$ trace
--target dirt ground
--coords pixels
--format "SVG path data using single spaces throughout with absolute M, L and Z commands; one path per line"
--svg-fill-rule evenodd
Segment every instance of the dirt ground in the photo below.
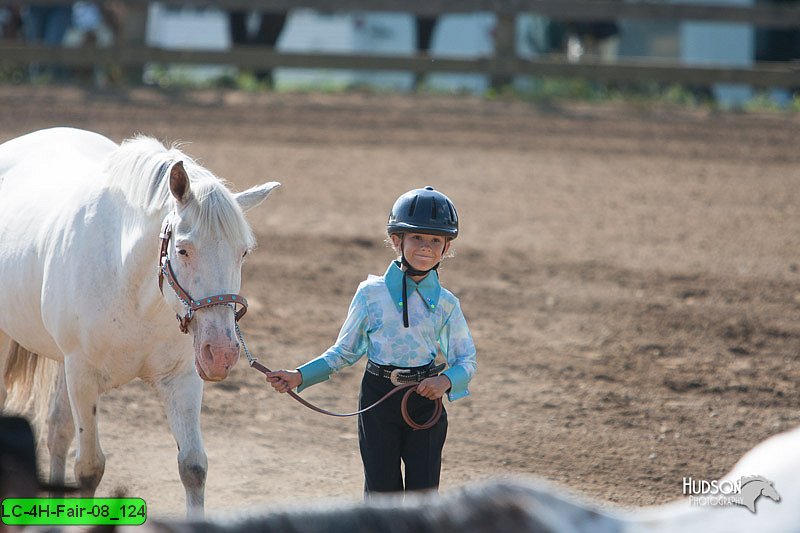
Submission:
M 800 423 L 800 189 L 798 181 L 800 117 L 612 104 L 532 104 L 461 97 L 352 94 L 256 94 L 209 92 L 178 95 L 139 90 L 109 95 L 68 88 L 1 87 L 0 142 L 41 127 L 68 125 L 97 131 L 119 141 L 139 131 L 167 141 L 186 140 L 185 150 L 239 190 L 268 179 L 284 184 L 250 219 L 261 245 L 245 265 L 242 292 L 252 304 L 242 326 L 252 350 L 268 367 L 293 367 L 324 351 L 335 339 L 356 285 L 370 273 L 381 274 L 392 255 L 383 243 L 386 213 L 396 196 L 410 188 L 432 184 L 448 194 L 460 209 L 462 234 L 442 269 L 443 283 L 459 296 L 479 350 L 479 366 L 470 397 L 448 405 L 450 428 L 444 459 L 442 490 L 497 476 L 522 474 L 546 478 L 596 500 L 630 506 L 662 503 L 680 498 L 682 477 L 718 479 L 754 444 Z M 323 417 L 268 389 L 259 374 L 241 362 L 226 382 L 205 387 L 203 427 L 209 460 L 206 507 L 211 511 L 330 498 L 361 499 L 362 477 L 354 421 Z M 175 463 L 176 449 L 155 394 L 139 381 L 107 394 L 101 404 L 101 436 L 108 463 L 99 494 L 108 496 L 119 490 L 146 499 L 153 516 L 182 516 L 185 502 Z M 305 398 L 337 411 L 354 409 L 363 362 L 304 393 Z

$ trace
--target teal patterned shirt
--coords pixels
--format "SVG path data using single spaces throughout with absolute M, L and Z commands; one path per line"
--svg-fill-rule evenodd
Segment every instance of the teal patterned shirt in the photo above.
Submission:
M 440 285 L 437 271 L 432 271 L 417 284 L 410 277 L 407 281 L 407 300 L 409 307 L 409 329 L 403 326 L 401 297 L 403 272 L 398 261 L 392 261 L 383 277 L 371 276 L 359 285 L 336 343 L 320 356 L 299 367 L 303 380 L 298 392 L 312 385 L 327 380 L 332 373 L 353 364 L 366 354 L 373 363 L 403 367 L 416 367 L 426 365 L 434 360 L 440 348 L 449 366 L 443 373 L 452 381 L 448 396 L 451 402 L 469 394 L 468 385 L 476 369 L 476 350 L 458 299 L 449 291 Z

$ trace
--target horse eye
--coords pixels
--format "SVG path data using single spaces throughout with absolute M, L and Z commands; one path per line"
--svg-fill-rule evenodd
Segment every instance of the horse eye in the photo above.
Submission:
M 178 250 L 178 252 L 180 255 L 184 256 L 188 255 L 187 251 L 185 249 L 182 249 Z
M 246 257 L 248 255 L 249 251 L 246 250 L 246 252 L 245 250 L 242 256 L 242 258 Z

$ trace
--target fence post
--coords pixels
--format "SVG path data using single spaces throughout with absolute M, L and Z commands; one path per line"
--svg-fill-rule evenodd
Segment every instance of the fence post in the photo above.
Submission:
M 146 45 L 146 29 L 149 5 L 146 1 L 125 1 L 125 15 L 122 20 L 120 40 L 117 47 L 118 53 L 124 54 L 126 50 L 142 50 Z M 123 78 L 125 83 L 135 85 L 140 85 L 143 80 L 143 65 L 134 65 L 126 62 L 120 65 L 123 69 Z M 119 61 L 124 58 L 118 56 L 116 61 Z
M 516 57 L 516 23 L 515 14 L 508 12 L 504 11 L 497 13 L 497 22 L 494 33 L 495 59 L 497 65 L 503 68 L 504 72 L 500 73 L 496 72 L 491 75 L 491 87 L 496 90 L 500 89 L 511 84 L 513 77 L 510 73 L 512 69 L 508 68 L 513 65 Z

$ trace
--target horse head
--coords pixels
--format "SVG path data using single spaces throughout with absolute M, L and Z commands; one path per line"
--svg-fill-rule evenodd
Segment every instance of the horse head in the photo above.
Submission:
M 244 217 L 244 212 L 262 203 L 279 183 L 269 182 L 236 194 L 230 192 L 223 183 L 201 167 L 189 161 L 193 178 L 191 182 L 182 161 L 176 161 L 168 168 L 169 188 L 175 206 L 165 221 L 166 235 L 162 235 L 162 272 L 166 273 L 174 291 L 162 291 L 180 318 L 182 331 L 192 334 L 195 354 L 195 367 L 199 376 L 206 381 L 222 381 L 239 358 L 239 344 L 235 331 L 237 316 L 233 303 L 247 304 L 238 295 L 241 285 L 241 269 L 246 255 L 255 246 L 255 239 Z
M 777 502 L 781 500 L 781 498 L 774 486 L 774 483 L 771 481 L 765 480 L 764 479 L 765 483 L 761 485 L 761 495 L 768 497 L 773 500 Z

